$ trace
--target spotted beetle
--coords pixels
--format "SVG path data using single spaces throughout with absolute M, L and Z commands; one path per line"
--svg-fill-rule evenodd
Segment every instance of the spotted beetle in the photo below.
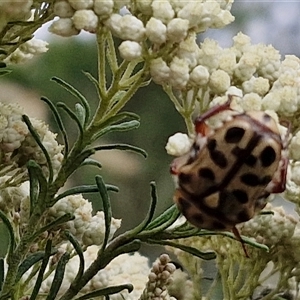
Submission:
M 261 111 L 250 111 L 241 113 L 230 108 L 233 96 L 231 95 L 226 103 L 214 106 L 195 120 L 195 128 L 196 136 L 189 153 L 175 159 L 172 163 L 170 169 L 176 180 L 177 186 L 174 197 L 175 202 L 182 213 L 190 223 L 199 228 L 211 230 L 231 230 L 241 242 L 241 238 L 235 226 L 250 219 L 266 205 L 268 196 L 272 193 L 282 193 L 285 189 L 288 160 L 286 152 L 290 129 L 288 124 L 287 132 L 284 138 L 281 137 L 278 127 L 274 119 L 266 113 Z M 227 117 L 221 127 L 214 129 L 208 126 L 206 122 L 212 117 L 226 111 Z M 244 244 L 242 245 L 247 256 Z

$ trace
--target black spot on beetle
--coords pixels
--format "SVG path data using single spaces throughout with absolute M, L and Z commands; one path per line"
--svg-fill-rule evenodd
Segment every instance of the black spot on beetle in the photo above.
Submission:
M 245 211 L 242 211 L 238 213 L 237 218 L 239 222 L 245 222 L 249 220 L 250 218 L 249 214 Z
M 198 213 L 193 213 L 195 214 L 190 215 L 188 221 L 194 225 L 198 227 L 200 227 L 202 223 L 203 225 L 204 221 L 202 214 Z
M 247 166 L 254 167 L 257 161 L 257 157 L 255 157 L 255 156 L 251 154 L 247 157 L 246 158 L 244 162 Z
M 180 182 L 181 183 L 186 184 L 184 183 L 189 183 L 191 180 L 191 174 L 181 173 L 180 173 L 178 177 L 178 178 Z
M 215 180 L 215 176 L 213 171 L 209 168 L 202 168 L 198 170 L 198 175 L 199 177 L 207 179 L 213 181 Z
M 263 167 L 268 167 L 274 162 L 276 158 L 276 154 L 274 149 L 270 146 L 266 146 L 262 152 L 261 151 L 260 158 L 261 162 Z
M 261 185 L 267 185 L 272 179 L 272 177 L 268 175 L 267 175 L 261 179 Z
M 245 131 L 245 129 L 238 127 L 233 127 L 229 129 L 228 129 L 225 136 L 225 141 L 228 143 L 237 143 L 241 140 L 244 135 Z
M 190 210 L 191 204 L 187 200 L 181 197 L 180 196 L 177 200 L 177 204 L 178 204 L 179 208 L 182 212 L 184 215 L 185 213 L 189 208 Z
M 222 223 L 217 221 L 213 221 L 212 225 L 212 229 L 213 228 L 216 230 L 223 230 L 227 227 Z
M 221 168 L 226 168 L 228 164 L 228 162 L 224 153 L 216 149 L 217 144 L 215 139 L 212 139 L 208 141 L 207 146 L 210 156 L 210 157 L 215 164 Z
M 256 174 L 250 173 L 246 173 L 241 176 L 241 181 L 245 184 L 249 186 L 253 186 L 253 187 L 257 186 L 261 184 L 261 180 L 260 179 Z
M 240 189 L 236 189 L 231 192 L 239 203 L 243 204 L 248 202 L 248 196 L 246 192 Z

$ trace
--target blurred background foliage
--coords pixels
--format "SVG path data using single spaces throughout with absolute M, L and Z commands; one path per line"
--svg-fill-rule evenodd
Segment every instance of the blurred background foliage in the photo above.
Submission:
M 105 151 L 95 155 L 103 167 L 100 172 L 106 182 L 117 185 L 120 189 L 119 193 L 111 195 L 114 218 L 122 218 L 122 231 L 131 228 L 143 219 L 149 206 L 150 192 L 149 184 L 152 180 L 156 181 L 159 199 L 157 213 L 171 205 L 174 186 L 172 179 L 169 173 L 169 165 L 172 160 L 166 153 L 164 148 L 169 136 L 179 131 L 185 132 L 184 122 L 160 87 L 152 83 L 148 86 L 141 89 L 125 107 L 126 111 L 131 111 L 138 114 L 141 118 L 141 127 L 133 131 L 109 134 L 99 141 L 99 144 L 111 143 L 115 142 L 132 144 L 141 147 L 149 153 L 146 160 L 136 154 L 120 151 Z M 51 118 L 50 111 L 39 98 L 45 96 L 54 102 L 64 102 L 73 108 L 77 100 L 49 79 L 55 75 L 70 83 L 89 99 L 92 106 L 96 107 L 97 101 L 95 90 L 93 86 L 81 71 L 87 71 L 97 77 L 97 59 L 95 41 L 91 36 L 64 39 L 46 35 L 45 30 L 38 36 L 49 41 L 49 51 L 38 59 L 33 60 L 25 65 L 15 67 L 11 74 L 1 79 L 0 84 L 0 100 L 8 102 L 18 102 L 25 107 L 27 114 L 44 120 L 49 123 L 53 132 L 57 131 Z M 293 20 L 293 11 L 299 11 L 300 3 L 283 2 L 256 2 L 236 1 L 233 6 L 233 14 L 236 18 L 235 22 L 226 28 L 219 30 L 211 30 L 198 38 L 200 43 L 206 36 L 219 41 L 222 46 L 229 47 L 232 43 L 232 38 L 237 32 L 241 31 L 250 36 L 253 43 L 271 43 L 284 54 L 290 53 L 299 54 L 299 42 L 300 20 L 297 15 Z M 94 183 L 94 176 L 100 171 L 90 168 L 82 168 L 73 175 L 70 185 Z M 153 259 L 161 250 L 152 247 L 142 249 L 143 253 Z M 98 195 L 84 195 L 93 202 L 95 210 L 101 209 Z M 75 136 L 76 132 L 71 132 L 75 127 L 66 116 L 65 121 L 70 134 Z M 275 38 L 276 28 L 286 31 L 281 37 L 284 41 Z M 0 230 L 1 241 L 5 241 L 5 234 Z M 289 15 L 288 21 L 281 14 Z M 0 252 L 3 253 L 1 246 L 6 243 L 0 243 Z

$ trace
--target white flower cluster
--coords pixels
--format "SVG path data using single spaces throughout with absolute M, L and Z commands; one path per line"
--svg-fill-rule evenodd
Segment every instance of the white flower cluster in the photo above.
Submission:
M 115 300 L 121 300 L 125 299 L 130 300 L 134 300 L 138 299 L 142 293 L 148 278 L 149 270 L 148 259 L 137 252 L 131 255 L 129 254 L 124 254 L 120 255 L 110 262 L 104 269 L 100 270 L 82 290 L 79 295 L 110 286 L 132 283 L 135 289 L 130 293 L 126 290 L 110 296 L 110 299 Z M 64 279 L 58 296 L 62 295 L 69 287 L 71 282 L 75 278 L 77 270 L 78 270 L 79 262 L 78 256 L 74 256 L 67 264 Z M 88 268 L 92 262 L 96 259 L 99 247 L 94 245 L 87 248 L 87 249 L 84 253 L 85 267 Z M 53 272 L 43 283 L 41 287 L 41 293 L 48 294 L 53 280 Z
M 45 175 L 48 175 L 48 166 L 44 154 L 33 138 L 28 129 L 26 124 L 23 122 L 22 117 L 23 112 L 21 108 L 15 104 L 6 104 L 0 102 L 0 129 L 1 161 L 0 163 L 3 167 L 13 165 L 16 167 L 26 169 L 26 164 L 30 159 L 34 159 L 42 168 Z M 57 174 L 60 168 L 63 157 L 62 151 L 64 146 L 59 145 L 56 140 L 56 135 L 49 131 L 48 127 L 44 122 L 34 119 L 29 119 L 38 134 L 43 145 L 47 151 L 50 157 L 54 174 Z
M 48 43 L 44 41 L 39 39 L 34 38 L 24 43 L 12 53 L 7 57 L 4 60 L 5 63 L 10 64 L 22 64 L 33 58 L 34 56 L 47 52 L 48 50 L 47 45 L 48 47 Z
M 81 1 L 71 0 L 57 0 L 54 5 L 54 13 L 60 18 L 52 23 L 49 29 L 50 32 L 63 36 L 69 36 L 77 34 L 82 30 L 92 33 L 96 32 L 98 28 L 106 27 L 116 36 L 123 40 L 119 48 L 122 57 L 127 60 L 131 60 L 141 58 L 144 52 L 154 57 L 156 55 L 149 49 L 156 49 L 156 51 L 162 48 L 168 49 L 173 45 L 184 41 L 188 36 L 188 31 L 197 32 L 203 32 L 209 28 L 218 28 L 223 27 L 233 21 L 234 17 L 230 14 L 230 10 L 233 0 L 221 1 L 212 0 L 190 1 L 154 0 L 146 1 L 135 1 L 129 0 L 119 1 L 108 0 L 104 1 L 98 0 Z M 146 39 L 152 44 L 149 48 L 144 48 Z M 187 46 L 183 43 L 180 48 L 184 48 Z
M 171 275 L 175 272 L 176 268 L 175 265 L 170 262 L 170 257 L 166 254 L 162 254 L 153 264 L 151 271 L 148 277 L 148 281 L 145 289 L 142 296 L 141 296 L 140 300 L 148 300 L 152 299 L 155 300 L 160 299 L 164 299 L 168 300 L 175 299 L 174 297 L 170 297 L 167 287 L 172 281 Z
M 60 200 L 52 206 L 49 210 L 48 215 L 46 219 L 47 222 L 58 218 L 68 213 L 72 214 L 74 217 L 74 219 L 63 224 L 60 228 L 69 230 L 77 239 L 80 242 L 85 246 L 96 245 L 101 245 L 104 239 L 105 228 L 104 212 L 97 212 L 96 215 L 92 216 L 92 203 L 82 197 L 82 195 L 72 195 L 64 198 Z M 121 220 L 112 218 L 110 230 L 110 234 L 109 238 L 111 239 L 116 231 L 121 225 Z

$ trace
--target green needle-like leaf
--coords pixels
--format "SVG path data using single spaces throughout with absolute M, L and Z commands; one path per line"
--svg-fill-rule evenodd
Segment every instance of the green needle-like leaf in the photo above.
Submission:
M 63 109 L 70 117 L 72 119 L 75 121 L 79 130 L 79 140 L 82 140 L 83 136 L 84 129 L 83 128 L 81 122 L 78 117 L 65 103 L 60 102 L 56 104 L 58 105 L 57 106 Z
M 85 117 L 86 119 L 84 107 L 79 103 L 76 103 L 75 106 L 75 113 L 78 118 L 78 119 L 82 125 L 82 127 L 85 127 Z
M 94 166 L 100 169 L 102 168 L 102 166 L 97 160 L 89 158 L 88 158 L 84 160 L 80 166 L 90 166 L 88 165 Z
M 67 133 L 62 120 L 58 111 L 56 107 L 50 100 L 45 97 L 41 97 L 41 100 L 47 103 L 53 114 L 57 125 L 62 135 L 64 142 L 64 156 L 67 157 L 69 152 L 69 143 Z
M 45 252 L 44 251 L 40 251 L 29 255 L 20 265 L 18 269 L 18 271 L 15 282 L 18 283 L 18 282 L 26 271 L 27 271 L 34 265 L 38 262 L 44 259 L 49 259 L 50 256 L 55 254 L 56 252 L 57 254 L 57 250 L 53 248 L 51 248 L 51 243 L 48 239 Z
M 52 246 L 52 242 L 51 240 L 47 240 L 47 242 L 45 252 L 44 254 L 42 263 L 36 280 L 35 279 L 35 284 L 32 292 L 30 298 L 30 300 L 35 300 L 38 295 L 38 293 L 43 281 L 44 274 L 48 264 L 50 256 L 52 255 L 51 250 Z
M 66 231 L 65 230 L 65 234 L 68 239 L 72 244 L 75 250 L 78 255 L 79 259 L 79 268 L 76 276 L 74 280 L 74 282 L 77 282 L 82 276 L 84 271 L 85 263 L 82 249 L 80 245 L 76 239 L 70 232 Z
M 53 180 L 53 169 L 51 159 L 46 149 L 42 143 L 38 134 L 32 125 L 28 116 L 24 115 L 22 117 L 24 122 L 25 122 L 32 136 L 42 151 L 45 156 L 47 163 L 49 171 L 49 182 L 51 183 Z
M 55 198 L 55 202 L 67 196 L 77 194 L 88 193 L 92 193 L 99 192 L 98 186 L 96 185 L 82 185 L 70 189 L 60 194 Z M 111 185 L 106 184 L 106 189 L 109 191 L 118 192 L 119 190 L 117 186 Z
M 105 217 L 105 234 L 104 239 L 101 250 L 104 251 L 108 241 L 110 233 L 110 228 L 111 224 L 112 214 L 111 208 L 109 195 L 108 195 L 106 187 L 103 180 L 101 176 L 96 176 L 95 178 L 97 186 L 98 186 L 99 192 L 102 199 L 104 215 Z
M 96 151 L 105 150 L 113 150 L 113 149 L 117 150 L 121 150 L 132 151 L 142 155 L 142 156 L 146 158 L 147 156 L 147 152 L 144 150 L 138 147 L 126 144 L 110 144 L 106 145 L 97 146 L 94 148 Z
M 189 253 L 202 259 L 207 260 L 215 259 L 216 258 L 216 254 L 213 252 L 203 252 L 193 247 L 186 246 L 181 244 L 168 241 L 164 240 L 156 240 L 148 239 L 146 242 L 150 244 L 155 244 L 174 247 Z
M 87 100 L 79 91 L 69 84 L 63 80 L 57 77 L 52 77 L 51 80 L 57 83 L 74 96 L 80 101 L 83 106 L 85 110 L 85 120 L 84 125 L 86 126 L 89 120 L 90 116 L 90 108 L 89 104 Z
M 97 290 L 87 294 L 78 298 L 75 299 L 78 300 L 82 300 L 91 299 L 102 296 L 110 295 L 118 293 L 120 293 L 122 290 L 127 289 L 129 293 L 133 291 L 133 285 L 129 284 L 121 284 L 123 285 L 113 286 Z
M 67 252 L 63 254 L 57 265 L 56 271 L 51 285 L 50 290 L 46 298 L 46 300 L 51 300 L 55 299 L 62 283 L 64 277 L 65 269 L 66 265 L 69 260 L 70 256 Z
M 1 292 L 5 276 L 4 261 L 4 259 L 2 258 L 0 258 L 0 290 Z
M 2 220 L 4 224 L 8 230 L 9 235 L 10 239 L 9 248 L 9 257 L 13 252 L 14 250 L 16 245 L 15 241 L 15 237 L 13 228 L 9 220 L 4 213 L 0 210 L 0 217 Z

